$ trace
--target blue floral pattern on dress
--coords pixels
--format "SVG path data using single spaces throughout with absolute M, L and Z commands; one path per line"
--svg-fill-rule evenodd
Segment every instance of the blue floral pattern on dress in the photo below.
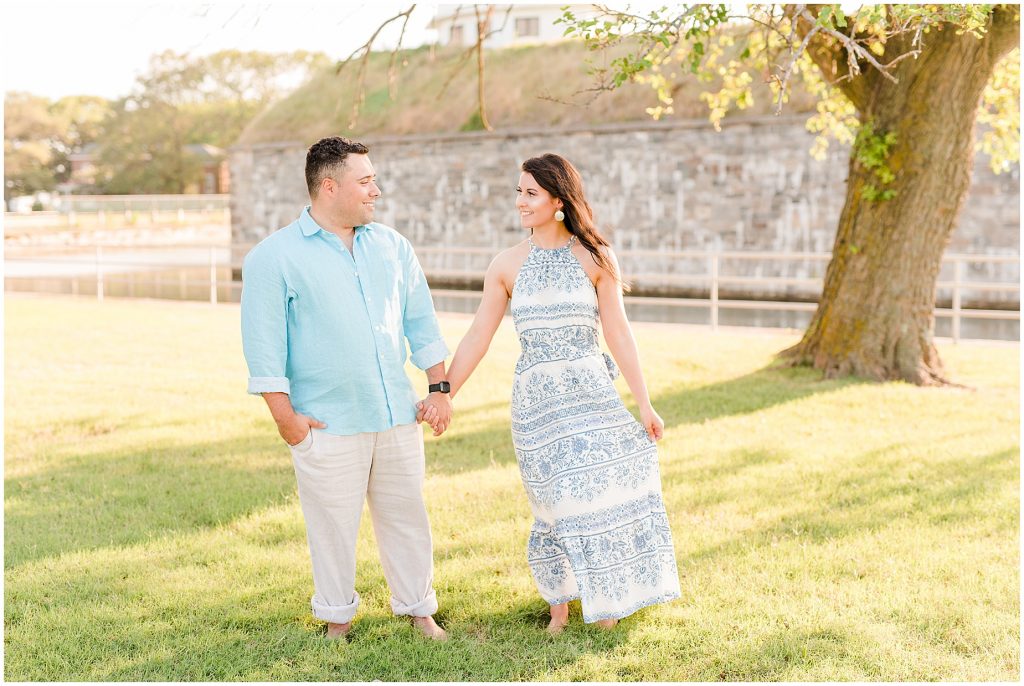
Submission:
M 574 236 L 565 247 L 552 250 L 539 249 L 531 245 L 531 254 L 521 268 L 513 287 L 513 297 L 517 292 L 525 296 L 531 296 L 545 290 L 568 292 L 582 288 L 593 288 L 592 283 L 581 266 L 577 269 L 564 269 L 565 263 L 564 257 L 567 252 L 571 257 L 571 248 L 575 241 Z M 549 306 L 555 303 L 540 303 Z
M 563 319 L 570 317 L 579 317 L 585 320 L 596 320 L 598 316 L 598 310 L 596 306 L 583 302 L 573 302 L 569 301 L 551 304 L 525 305 L 512 309 L 512 318 L 524 318 L 536 321 L 542 320 Z
M 516 372 L 521 373 L 541 362 L 570 361 L 593 355 L 598 346 L 597 331 L 592 326 L 569 325 L 556 328 L 538 328 L 525 330 L 520 333 L 520 341 L 523 351 L 516 365 Z
M 514 283 L 511 310 L 523 351 L 516 365 L 512 397 L 512 436 L 521 475 L 535 517 L 526 551 L 530 568 L 541 595 L 552 605 L 580 598 L 585 622 L 624 617 L 645 606 L 678 598 L 680 591 L 671 534 L 661 492 L 657 449 L 643 428 L 627 410 L 612 383 L 619 373 L 612 358 L 600 350 L 598 333 L 599 309 L 594 285 L 572 252 L 575 236 L 562 248 L 547 251 L 533 246 Z

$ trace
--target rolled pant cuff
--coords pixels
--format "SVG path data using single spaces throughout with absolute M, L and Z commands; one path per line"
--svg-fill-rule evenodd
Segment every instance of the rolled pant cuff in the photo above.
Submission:
M 359 596 L 357 592 L 353 592 L 353 600 L 350 604 L 344 605 L 327 605 L 320 600 L 317 595 L 312 596 L 311 601 L 312 613 L 318 619 L 332 623 L 343 624 L 350 622 L 355 615 L 360 601 Z
M 391 604 L 394 614 L 399 615 L 407 615 L 417 617 L 426 617 L 431 616 L 437 612 L 438 608 L 438 604 L 434 590 L 432 588 L 423 600 L 413 604 L 407 605 L 402 603 L 393 597 L 391 599 Z

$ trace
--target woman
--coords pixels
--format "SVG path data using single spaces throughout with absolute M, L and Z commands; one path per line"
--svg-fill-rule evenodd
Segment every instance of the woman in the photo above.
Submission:
M 579 172 L 561 156 L 549 154 L 523 162 L 516 203 L 523 227 L 532 229 L 529 239 L 497 255 L 486 272 L 482 302 L 451 363 L 448 376 L 453 398 L 484 356 L 511 298 L 511 311 L 523 350 L 516 366 L 512 399 L 512 435 L 519 466 L 535 519 L 528 544 L 528 559 L 538 590 L 551 607 L 550 632 L 559 633 L 568 621 L 568 601 L 580 598 L 584 621 L 608 628 L 642 607 L 680 597 L 672 539 L 662 498 L 655 442 L 662 437 L 664 423 L 652 407 L 639 363 L 637 349 L 624 311 L 619 267 L 608 243 L 596 229 Z M 634 420 L 611 383 L 617 372 L 614 363 L 599 350 L 597 325 L 599 318 L 609 347 L 640 407 L 641 424 Z

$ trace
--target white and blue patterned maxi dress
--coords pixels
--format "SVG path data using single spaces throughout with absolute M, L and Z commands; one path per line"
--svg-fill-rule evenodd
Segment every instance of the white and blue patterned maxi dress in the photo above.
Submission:
M 598 311 L 595 287 L 572 252 L 575 236 L 565 247 L 547 250 L 533 246 L 516 279 L 512 292 L 511 312 L 523 351 L 516 364 L 512 398 L 512 437 L 521 474 L 535 519 L 528 542 L 528 562 L 541 595 L 551 605 L 580 598 L 585 622 L 624 617 L 645 606 L 681 596 L 670 529 L 662 497 L 656 445 L 624 405 L 611 381 L 618 373 L 611 359 L 598 348 Z

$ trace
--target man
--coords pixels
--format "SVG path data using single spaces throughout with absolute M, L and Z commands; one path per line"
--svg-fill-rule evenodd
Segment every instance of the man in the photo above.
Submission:
M 422 495 L 425 468 L 421 426 L 416 422 L 417 398 L 404 371 L 407 339 L 413 364 L 426 372 L 429 393 L 421 403 L 432 411 L 434 435 L 444 432 L 452 414 L 444 363 L 449 351 L 441 335 L 424 275 L 408 240 L 389 227 L 372 222 L 375 202 L 381 195 L 366 146 L 342 137 L 322 138 L 308 150 L 305 172 L 311 203 L 293 223 L 273 233 L 254 248 L 244 260 L 241 308 L 243 348 L 250 374 L 247 391 L 264 397 L 281 436 L 291 449 L 313 568 L 314 591 L 311 601 L 314 616 L 327 622 L 327 637 L 338 638 L 349 632 L 360 600 L 354 587 L 356 538 L 364 500 L 368 501 L 393 610 L 398 615 L 410 615 L 416 628 L 431 639 L 445 640 L 445 632 L 432 620 L 438 605 L 432 585 L 432 540 Z

